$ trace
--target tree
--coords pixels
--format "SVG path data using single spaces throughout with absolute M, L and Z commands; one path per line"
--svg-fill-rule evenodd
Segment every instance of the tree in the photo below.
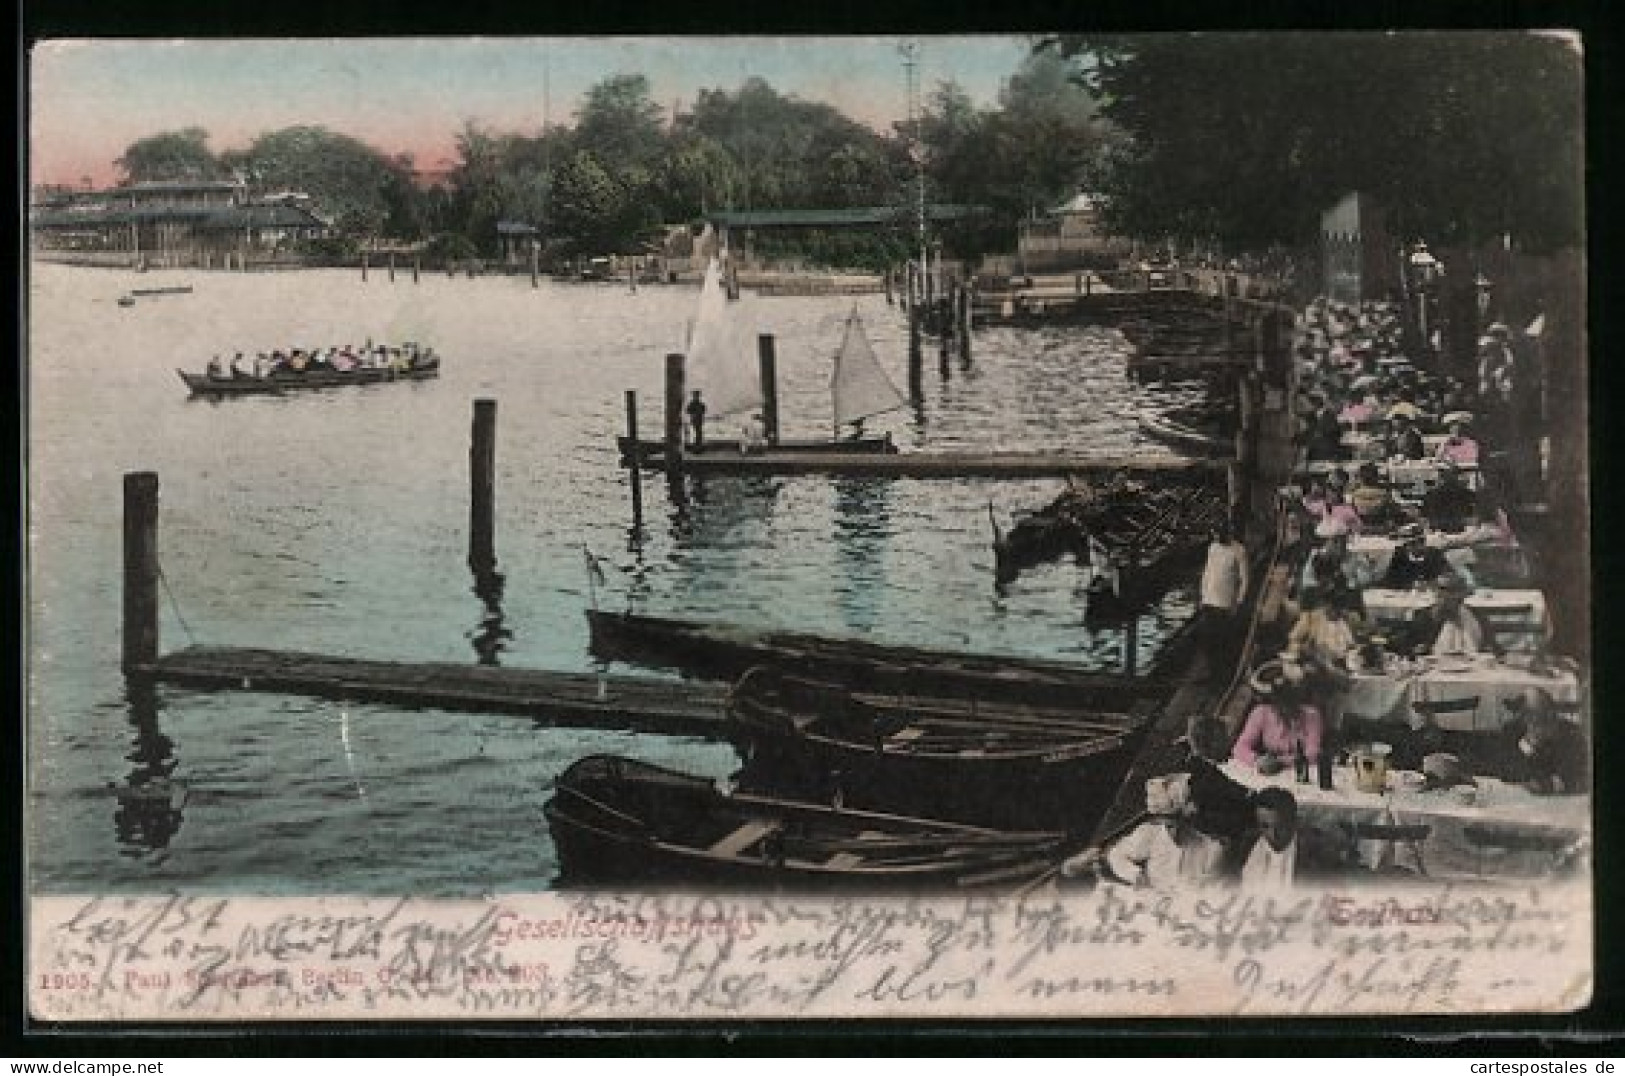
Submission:
M 191 127 L 178 131 L 161 133 L 141 139 L 129 145 L 115 163 L 122 173 L 125 182 L 133 183 L 172 180 L 208 180 L 224 178 L 228 173 L 207 147 L 208 133 L 201 128 Z
M 410 159 L 393 159 L 357 139 L 317 126 L 296 126 L 261 135 L 235 161 L 250 173 L 256 186 L 263 190 L 291 190 L 308 194 L 319 213 L 327 217 L 341 233 L 362 238 L 396 233 L 392 229 L 412 226 L 411 214 L 403 215 L 402 200 L 413 196 Z
M 606 167 L 618 172 L 636 169 L 651 170 L 665 152 L 665 141 L 661 109 L 653 102 L 647 77 L 640 74 L 617 74 L 590 87 L 578 112 L 573 141 L 573 148 L 591 153 Z
M 1530 247 L 1549 248 L 1578 242 L 1581 220 L 1580 57 L 1561 37 L 1527 33 L 1335 34 L 1163 35 L 1065 38 L 1054 42 L 1060 53 L 1088 59 L 1084 81 L 1102 97 L 1104 115 L 1126 136 L 1104 176 L 1108 214 L 1128 234 L 1216 239 L 1237 250 L 1304 241 L 1317 233 L 1319 213 L 1349 189 L 1369 192 L 1392 211 L 1402 232 L 1444 242 L 1471 242 L 1509 231 Z

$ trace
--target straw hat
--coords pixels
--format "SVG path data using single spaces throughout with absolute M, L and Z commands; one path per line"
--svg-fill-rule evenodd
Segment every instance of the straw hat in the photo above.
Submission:
M 1425 538 L 1425 529 L 1420 523 L 1406 523 L 1395 530 L 1395 538 L 1401 541 L 1416 540 Z
M 1249 680 L 1249 685 L 1256 694 L 1264 698 L 1272 697 L 1284 688 L 1289 689 L 1302 686 L 1306 676 L 1306 671 L 1293 652 L 1288 651 L 1277 657 L 1265 662 L 1254 671 Z

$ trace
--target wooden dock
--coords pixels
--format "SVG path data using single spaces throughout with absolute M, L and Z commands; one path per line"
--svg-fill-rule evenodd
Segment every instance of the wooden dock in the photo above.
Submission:
M 552 725 L 630 730 L 723 739 L 727 724 L 725 710 L 726 685 L 640 677 L 608 676 L 491 666 L 368 660 L 307 653 L 248 648 L 192 646 L 130 670 L 159 682 L 204 689 L 296 694 L 424 708 L 523 715 Z
M 720 452 L 682 455 L 682 471 L 698 475 L 825 475 L 936 480 L 975 477 L 1000 478 L 1056 478 L 1070 475 L 1132 473 L 1179 474 L 1224 470 L 1225 461 L 1171 456 L 1141 456 L 1107 457 L 1091 454 L 1059 452 L 911 453 L 880 454 L 808 453 L 778 453 L 767 451 L 749 454 Z

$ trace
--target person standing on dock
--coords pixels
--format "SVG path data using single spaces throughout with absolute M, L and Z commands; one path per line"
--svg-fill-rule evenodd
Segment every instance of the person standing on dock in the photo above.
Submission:
M 1222 678 L 1233 663 L 1240 626 L 1238 611 L 1250 585 L 1250 572 L 1246 547 L 1236 538 L 1234 526 L 1229 520 L 1223 520 L 1213 528 L 1200 585 L 1200 600 L 1196 628 L 1198 642 L 1207 661 L 1207 669 L 1210 680 Z
M 692 391 L 691 397 L 685 408 L 685 412 L 692 432 L 691 450 L 697 454 L 703 451 L 704 443 L 704 424 L 707 411 L 707 407 L 702 398 L 700 390 Z

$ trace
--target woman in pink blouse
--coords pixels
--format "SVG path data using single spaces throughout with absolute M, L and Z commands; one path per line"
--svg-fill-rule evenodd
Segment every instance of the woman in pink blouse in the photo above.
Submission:
M 1478 462 L 1479 447 L 1476 441 L 1464 434 L 1462 424 L 1458 422 L 1448 426 L 1448 437 L 1440 445 L 1436 454 L 1438 459 L 1451 461 L 1459 465 L 1475 466 Z
M 1253 688 L 1258 700 L 1250 712 L 1232 749 L 1232 760 L 1269 776 L 1294 763 L 1300 752 L 1312 769 L 1320 760 L 1324 735 L 1324 719 L 1319 709 L 1305 700 L 1303 669 L 1295 661 L 1284 656 L 1263 666 L 1253 680 Z

